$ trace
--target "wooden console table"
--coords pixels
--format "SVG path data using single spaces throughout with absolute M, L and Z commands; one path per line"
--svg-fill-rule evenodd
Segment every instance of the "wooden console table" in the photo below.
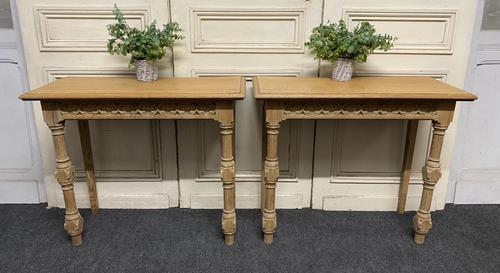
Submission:
M 76 206 L 74 191 L 74 168 L 67 152 L 64 135 L 65 120 L 78 120 L 92 213 L 97 213 L 98 206 L 89 130 L 88 120 L 109 120 L 113 119 L 130 120 L 159 119 L 186 119 L 215 120 L 219 122 L 222 141 L 221 170 L 221 178 L 223 186 L 224 206 L 222 217 L 222 229 L 225 236 L 225 243 L 229 245 L 234 243 L 236 228 L 235 197 L 234 118 L 234 101 L 245 97 L 245 80 L 239 77 L 195 78 L 165 78 L 151 83 L 142 83 L 133 78 L 75 77 L 61 79 L 20 96 L 21 100 L 37 100 L 41 102 L 44 119 L 52 133 L 57 161 L 55 176 L 62 189 L 66 208 L 64 228 L 71 238 L 72 244 L 76 246 L 82 244 L 83 220 Z
M 350 82 L 342 83 L 326 78 L 254 77 L 253 84 L 255 98 L 265 100 L 265 157 L 263 165 L 262 218 L 264 241 L 268 244 L 272 243 L 277 224 L 275 205 L 275 189 L 279 174 L 278 153 L 278 138 L 280 122 L 292 119 L 343 119 L 386 120 L 409 120 L 407 137 L 398 205 L 398 212 L 403 213 L 407 194 L 413 149 L 418 120 L 432 120 L 433 134 L 429 153 L 423 171 L 423 189 L 420 206 L 413 220 L 415 235 L 414 239 L 417 244 L 422 244 L 432 225 L 430 212 L 433 190 L 441 175 L 440 164 L 440 156 L 445 132 L 452 120 L 456 101 L 472 101 L 478 98 L 474 95 L 433 79 L 425 77 L 356 77 Z

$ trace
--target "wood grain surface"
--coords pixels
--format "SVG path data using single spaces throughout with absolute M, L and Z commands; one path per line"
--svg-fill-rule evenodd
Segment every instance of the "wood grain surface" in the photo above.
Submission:
M 211 77 L 189 78 L 162 78 L 157 81 L 151 82 L 139 82 L 135 78 L 127 77 L 66 77 L 21 95 L 19 99 L 26 100 L 69 100 L 76 99 L 80 100 L 133 99 L 220 99 L 244 99 L 246 90 L 244 77 Z
M 329 78 L 305 78 L 283 77 L 266 77 L 258 76 L 253 79 L 254 93 L 255 98 L 260 99 L 372 99 L 427 99 L 468 101 L 478 99 L 475 95 L 429 77 L 353 77 L 352 81 L 348 82 L 338 82 Z

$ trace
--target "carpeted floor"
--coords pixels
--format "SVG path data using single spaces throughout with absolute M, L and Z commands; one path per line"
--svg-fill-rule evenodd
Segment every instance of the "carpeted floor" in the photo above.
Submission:
M 81 210 L 85 220 L 84 245 L 73 248 L 62 227 L 64 211 L 60 209 L 47 209 L 42 205 L 0 205 L 0 272 L 227 272 L 500 272 L 500 205 L 448 205 L 445 211 L 433 213 L 434 227 L 425 244 L 420 246 L 413 244 L 410 222 L 413 212 L 400 216 L 393 212 L 329 212 L 306 209 L 302 210 L 278 210 L 279 229 L 273 245 L 268 246 L 263 243 L 260 227 L 260 214 L 258 210 L 237 210 L 238 230 L 236 244 L 229 247 L 225 245 L 219 228 L 221 211 L 217 210 L 195 210 L 179 209 L 157 210 L 101 210 L 100 214 L 92 216 L 89 210 Z

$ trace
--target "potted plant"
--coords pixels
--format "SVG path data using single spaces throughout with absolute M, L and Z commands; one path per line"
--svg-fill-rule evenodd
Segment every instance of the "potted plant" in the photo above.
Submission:
M 166 53 L 168 48 L 172 48 L 175 41 L 184 38 L 178 34 L 182 30 L 177 22 L 170 22 L 164 25 L 162 30 L 156 28 L 156 20 L 146 26 L 144 30 L 140 30 L 134 27 L 130 27 L 127 23 L 120 9 L 115 5 L 113 12 L 117 21 L 116 23 L 108 25 L 107 28 L 111 37 L 107 43 L 107 49 L 110 54 L 117 54 L 125 56 L 130 55 L 129 67 L 135 65 L 137 79 L 140 81 L 154 81 L 158 79 L 158 62 Z
M 339 81 L 347 81 L 351 80 L 353 69 L 353 62 L 360 63 L 366 62 L 368 55 L 378 48 L 387 52 L 392 46 L 396 38 L 386 34 L 382 35 L 376 33 L 374 26 L 367 22 L 363 22 L 359 24 L 350 32 L 342 19 L 337 23 L 331 23 L 323 24 L 314 28 L 308 42 L 304 44 L 315 54 L 315 59 L 323 59 L 335 64 L 332 74 L 332 79 Z

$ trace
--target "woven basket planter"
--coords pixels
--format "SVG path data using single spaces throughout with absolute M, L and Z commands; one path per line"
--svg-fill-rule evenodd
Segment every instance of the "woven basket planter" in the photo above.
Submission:
M 332 79 L 343 82 L 351 80 L 353 72 L 353 60 L 345 59 L 338 59 L 335 64 L 332 73 Z
M 136 76 L 138 81 L 142 81 L 146 82 L 155 81 L 157 80 L 159 76 L 158 71 L 158 64 L 156 61 L 136 60 L 135 62 L 136 72 Z

